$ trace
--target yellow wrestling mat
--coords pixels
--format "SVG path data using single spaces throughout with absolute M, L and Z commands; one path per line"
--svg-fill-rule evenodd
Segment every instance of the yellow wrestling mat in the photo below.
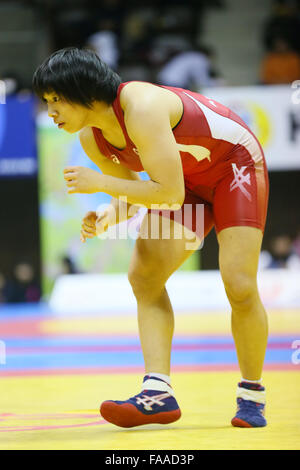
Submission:
M 240 379 L 230 331 L 230 313 L 218 312 L 202 313 L 192 312 L 176 315 L 176 323 L 172 372 L 172 384 L 182 412 L 181 420 L 169 425 L 151 425 L 127 429 L 117 427 L 103 420 L 98 411 L 102 401 L 109 399 L 127 399 L 139 392 L 143 374 L 141 353 L 138 349 L 136 315 L 110 315 L 99 317 L 84 316 L 56 318 L 48 315 L 22 316 L 0 318 L 0 334 L 7 347 L 7 364 L 0 369 L 1 394 L 0 399 L 0 449 L 30 450 L 47 449 L 144 450 L 233 450 L 254 449 L 277 450 L 300 449 L 300 350 L 297 354 L 298 362 L 292 362 L 293 347 L 291 342 L 300 340 L 300 310 L 269 311 L 270 337 L 263 379 L 267 394 L 266 417 L 269 425 L 264 428 L 241 429 L 232 427 L 230 422 L 236 411 L 236 386 Z
M 79 334 L 83 336 L 97 333 L 106 334 L 134 334 L 138 335 L 138 327 L 136 314 L 123 314 L 115 315 L 99 316 L 100 317 L 86 315 L 78 317 L 69 317 L 55 318 L 48 318 L 41 321 L 40 326 L 41 332 L 47 334 Z M 231 335 L 231 327 L 230 312 L 216 311 L 210 311 L 209 313 L 189 312 L 180 313 L 175 315 L 175 334 L 193 335 L 200 334 Z M 287 310 L 275 310 L 268 312 L 269 330 L 271 334 L 277 335 L 289 333 L 300 333 L 300 310 L 292 309 Z
M 182 416 L 180 420 L 170 425 L 151 425 L 128 429 L 118 428 L 102 420 L 98 413 L 98 407 L 102 401 L 109 398 L 126 399 L 136 393 L 141 378 L 138 374 L 67 376 L 12 378 L 3 378 L 1 385 L 2 408 L 11 410 L 9 415 L 0 417 L 0 449 L 88 449 L 111 450 L 179 450 L 224 449 L 300 449 L 300 374 L 291 371 L 279 372 L 267 371 L 264 375 L 264 385 L 266 386 L 268 403 L 266 416 L 268 420 L 268 427 L 258 429 L 243 429 L 231 427 L 230 421 L 235 412 L 235 388 L 240 376 L 236 373 L 228 372 L 172 373 L 174 389 L 182 411 Z

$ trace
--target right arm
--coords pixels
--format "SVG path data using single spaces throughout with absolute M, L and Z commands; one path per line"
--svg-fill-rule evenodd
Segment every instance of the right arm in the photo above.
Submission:
M 92 129 L 87 127 L 80 131 L 79 137 L 82 148 L 91 161 L 95 163 L 102 173 L 108 175 L 123 179 L 132 180 L 140 180 L 139 174 L 119 164 L 117 164 L 102 155 L 96 143 Z M 112 198 L 109 208 L 102 214 L 98 214 L 98 221 L 94 212 L 89 212 L 83 221 L 82 241 L 85 241 L 85 238 L 91 238 L 96 235 L 90 231 L 86 230 L 89 226 L 91 231 L 97 219 L 98 225 L 102 221 L 105 225 L 101 231 L 101 227 L 96 227 L 98 228 L 97 232 L 105 231 L 109 225 L 117 224 L 133 216 L 139 209 L 138 207 L 120 200 L 116 198 Z M 125 218 L 119 219 L 121 214 L 125 216 Z M 104 215 L 105 220 L 101 221 Z M 130 210 L 130 215 L 127 214 Z

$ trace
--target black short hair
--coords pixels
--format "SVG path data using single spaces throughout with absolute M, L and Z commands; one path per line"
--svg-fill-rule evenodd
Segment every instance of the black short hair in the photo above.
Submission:
M 42 99 L 44 94 L 54 92 L 63 97 L 68 101 L 80 104 L 89 108 L 91 107 L 93 101 L 102 101 L 108 104 L 112 104 L 116 97 L 118 88 L 121 82 L 120 76 L 110 68 L 107 64 L 102 61 L 96 53 L 88 49 L 81 49 L 74 47 L 70 47 L 56 51 L 45 60 L 37 69 L 34 74 L 32 83 L 34 92 Z

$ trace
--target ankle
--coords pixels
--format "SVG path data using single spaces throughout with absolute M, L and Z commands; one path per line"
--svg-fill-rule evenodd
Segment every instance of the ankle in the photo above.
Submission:
M 150 373 L 146 373 L 146 376 L 157 378 L 162 380 L 168 384 L 169 386 L 171 383 L 171 379 L 169 375 L 155 372 L 148 372 Z
M 242 382 L 257 384 L 255 383 L 260 384 L 262 383 L 262 378 L 261 378 L 257 380 L 251 380 L 243 378 L 241 378 L 241 382 Z
M 167 392 L 172 395 L 174 394 L 173 390 L 170 385 L 170 377 L 164 374 L 150 373 L 146 375 L 145 376 L 143 381 L 142 390 L 154 390 L 158 391 Z

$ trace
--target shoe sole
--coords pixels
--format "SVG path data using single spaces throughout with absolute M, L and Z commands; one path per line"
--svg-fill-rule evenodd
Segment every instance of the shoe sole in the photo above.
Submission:
M 175 410 L 168 412 L 161 412 L 154 415 L 146 415 L 137 410 L 137 408 L 133 405 L 128 403 L 119 405 L 111 401 L 103 402 L 100 408 L 100 413 L 103 418 L 107 421 L 120 427 L 127 428 L 148 424 L 169 424 L 176 421 L 181 417 L 181 413 L 180 409 Z
M 259 426 L 254 426 L 247 422 L 239 418 L 233 418 L 231 422 L 231 424 L 235 427 L 251 428 L 264 427 L 265 427 L 267 423 L 264 424 Z
M 252 428 L 253 426 L 247 422 L 239 418 L 233 418 L 231 422 L 231 424 L 235 427 Z

